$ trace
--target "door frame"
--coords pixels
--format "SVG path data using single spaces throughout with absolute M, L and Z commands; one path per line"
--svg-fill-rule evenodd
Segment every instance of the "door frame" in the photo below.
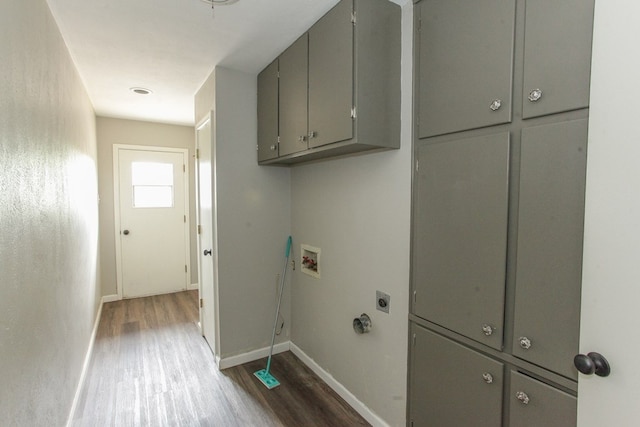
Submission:
M 216 363 L 219 361 L 220 337 L 219 315 L 218 280 L 218 266 L 217 262 L 218 258 L 217 235 L 217 211 L 215 189 L 215 119 L 215 113 L 211 109 L 204 117 L 197 122 L 194 128 L 195 147 L 196 151 L 195 166 L 195 175 L 196 197 L 195 204 L 197 227 L 202 226 L 200 215 L 200 184 L 199 155 L 201 146 L 201 142 L 198 138 L 198 132 L 208 123 L 210 124 L 211 164 L 211 179 L 212 183 L 211 206 L 212 211 L 211 214 L 212 224 L 210 224 L 212 236 L 211 248 L 213 251 L 212 267 L 213 271 L 213 281 L 212 285 L 213 299 L 212 316 L 214 320 L 214 327 L 212 333 L 214 339 L 212 343 L 206 340 L 203 309 L 201 304 L 199 309 L 200 331 L 210 347 L 215 357 Z M 202 263 L 201 255 L 203 250 L 201 239 L 202 235 L 199 231 L 197 234 L 197 246 L 198 254 L 197 258 L 199 298 L 203 298 Z
M 187 268 L 186 277 L 190 278 L 190 273 L 191 269 L 190 262 L 190 235 L 189 226 L 190 222 L 189 201 L 189 164 L 188 149 L 184 148 L 164 147 L 137 145 L 119 144 L 113 144 L 113 183 L 114 205 L 114 229 L 116 261 L 116 287 L 118 300 L 123 300 L 123 286 L 122 251 L 120 236 L 120 231 L 121 227 L 120 220 L 120 195 L 119 154 L 120 150 L 128 150 L 154 152 L 162 152 L 179 153 L 183 155 L 183 163 L 185 167 L 184 174 L 185 177 L 184 182 L 185 212 L 186 220 L 184 224 L 185 236 L 185 261 Z M 189 278 L 186 283 L 185 289 L 188 289 L 190 280 Z

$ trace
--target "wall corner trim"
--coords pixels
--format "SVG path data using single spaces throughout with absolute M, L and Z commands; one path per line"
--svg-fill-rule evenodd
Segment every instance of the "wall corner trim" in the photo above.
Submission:
M 89 368 L 93 353 L 95 340 L 97 333 L 100 321 L 102 309 L 105 302 L 110 302 L 106 299 L 113 297 L 117 298 L 110 301 L 120 300 L 116 295 L 102 297 L 97 311 L 95 320 L 84 361 L 72 405 L 69 414 L 66 425 L 68 427 L 72 426 L 78 403 L 80 399 L 86 377 L 87 372 Z
M 224 357 L 216 356 L 216 359 L 219 369 L 222 370 L 260 359 L 269 356 L 269 347 L 265 347 L 260 349 L 237 355 L 228 357 Z M 286 341 L 286 342 L 275 344 L 273 350 L 273 354 L 285 352 L 290 350 L 290 341 Z
M 320 366 L 301 349 L 292 342 L 290 344 L 290 351 L 295 355 L 308 367 L 325 382 L 341 397 L 364 418 L 374 427 L 391 427 L 385 421 L 376 414 L 331 375 Z

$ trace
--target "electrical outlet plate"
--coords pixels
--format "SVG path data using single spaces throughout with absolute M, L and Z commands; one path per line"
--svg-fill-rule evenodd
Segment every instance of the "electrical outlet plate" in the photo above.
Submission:
M 390 303 L 390 295 L 380 291 L 376 291 L 376 309 L 383 312 L 388 313 L 389 313 Z

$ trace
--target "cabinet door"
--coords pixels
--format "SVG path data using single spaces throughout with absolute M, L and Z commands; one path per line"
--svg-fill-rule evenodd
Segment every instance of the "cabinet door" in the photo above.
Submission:
M 353 138 L 353 120 L 351 116 L 351 110 L 353 106 L 353 24 L 351 20 L 353 8 L 353 0 L 342 0 L 309 30 L 309 147 L 316 147 Z
M 436 144 L 424 145 L 417 150 L 418 170 L 414 184 L 413 287 L 415 294 L 412 312 L 421 317 L 499 350 L 502 348 L 507 230 L 508 194 L 509 133 L 503 133 Z
M 307 100 L 308 38 L 306 34 L 301 37 L 282 53 L 279 58 L 280 79 L 279 84 L 280 143 L 279 154 L 283 156 L 307 149 Z
M 529 128 L 522 130 L 522 142 L 518 220 L 517 259 L 513 355 L 566 376 L 577 380 L 577 372 L 573 365 L 573 356 L 578 353 L 581 283 L 585 180 L 587 149 L 587 120 L 583 119 Z
M 501 427 L 502 416 L 503 364 L 414 324 L 412 330 L 415 337 L 411 357 L 410 392 L 410 420 L 412 427 L 459 427 L 463 426 L 486 427 Z
M 591 52 L 594 0 L 528 0 L 526 4 L 525 44 L 524 57 L 523 117 L 527 118 L 587 107 L 589 98 Z
M 515 0 L 424 0 L 418 5 L 419 11 L 417 58 L 419 65 L 418 85 L 419 95 L 419 138 L 510 122 L 511 118 L 512 65 L 514 45 Z
M 270 160 L 278 157 L 278 111 L 279 107 L 278 102 L 278 59 L 276 59 L 258 75 L 258 161 Z
M 510 416 L 509 427 L 538 427 L 542 426 L 565 427 L 575 427 L 577 422 L 577 398 L 520 373 L 512 371 L 511 376 L 510 396 L 509 400 Z

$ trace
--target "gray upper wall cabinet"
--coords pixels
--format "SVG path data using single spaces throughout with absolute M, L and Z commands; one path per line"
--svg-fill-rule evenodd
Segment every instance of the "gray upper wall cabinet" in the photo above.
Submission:
M 276 97 L 276 111 L 279 111 L 279 125 L 280 133 L 279 156 L 283 156 L 308 149 L 307 138 L 307 119 L 308 115 L 307 100 L 308 74 L 308 35 L 304 34 L 280 55 L 279 60 L 279 101 Z
M 523 118 L 530 118 L 587 107 L 589 102 L 590 71 L 594 0 L 528 0 L 526 4 L 524 62 L 523 107 Z
M 515 0 L 424 0 L 417 5 L 418 26 L 417 51 L 419 71 L 417 77 L 419 110 L 418 125 L 420 138 L 477 128 L 509 122 L 511 118 L 512 86 L 512 70 L 514 46 Z
M 278 67 L 278 60 L 276 59 L 259 75 L 258 82 L 258 134 L 259 138 L 258 147 L 258 161 L 264 161 L 278 157 L 278 138 L 279 134 L 278 123 L 278 94 L 279 90 Z
M 385 0 L 342 0 L 279 57 L 279 86 L 277 114 L 279 137 L 278 155 L 274 157 L 260 155 L 271 150 L 272 136 L 259 134 L 274 125 L 261 125 L 260 120 L 274 120 L 274 115 L 258 111 L 258 164 L 291 164 L 375 149 L 400 148 L 400 6 Z M 261 100 L 262 96 L 274 96 L 273 92 L 261 86 L 270 81 L 262 75 L 272 72 L 269 66 L 258 75 L 258 108 L 273 108 L 274 102 Z

